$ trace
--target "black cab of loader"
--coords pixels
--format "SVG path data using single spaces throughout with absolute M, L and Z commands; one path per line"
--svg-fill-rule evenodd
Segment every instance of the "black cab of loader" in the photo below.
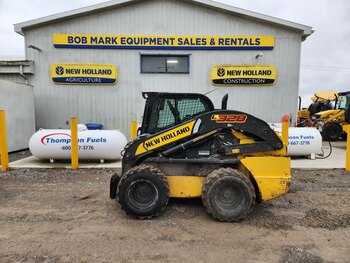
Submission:
M 350 124 L 350 91 L 346 91 L 348 92 L 340 92 L 337 97 L 336 106 L 337 107 L 335 108 L 342 109 L 345 111 L 344 116 L 344 120 L 346 124 Z M 345 127 L 344 132 L 346 132 L 346 128 Z
M 337 94 L 336 100 L 335 109 L 344 110 L 345 110 L 345 122 L 349 124 L 350 122 L 350 91 L 346 91 L 348 92 L 341 92 Z
M 256 202 L 263 202 L 287 193 L 290 182 L 290 159 L 286 153 L 286 148 L 281 139 L 266 122 L 246 113 L 227 109 L 228 95 L 223 96 L 221 109 L 215 109 L 211 100 L 206 95 L 191 93 L 168 93 L 146 92 L 142 94 L 146 101 L 142 124 L 138 131 L 138 137 L 128 143 L 124 148 L 121 175 L 116 174 L 112 176 L 110 184 L 110 197 L 117 200 L 122 208 L 127 214 L 140 219 L 155 217 L 163 211 L 170 197 L 175 198 L 201 198 L 209 214 L 222 221 L 237 221 L 243 218 L 249 213 Z
M 153 134 L 161 131 L 165 129 L 179 124 L 202 113 L 208 112 L 214 110 L 214 106 L 211 100 L 203 94 L 181 93 L 169 93 L 147 92 L 143 92 L 142 95 L 146 101 L 142 124 L 137 134 Z

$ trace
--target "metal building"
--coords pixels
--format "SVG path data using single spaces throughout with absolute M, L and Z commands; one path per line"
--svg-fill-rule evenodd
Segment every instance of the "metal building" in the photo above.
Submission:
M 282 114 L 296 114 L 299 79 L 301 44 L 313 31 L 310 27 L 207 0 L 117 0 L 16 24 L 15 31 L 25 37 L 26 60 L 34 61 L 35 73 L 28 78 L 29 83 L 34 87 L 36 128 L 66 128 L 70 116 L 77 116 L 81 123 L 102 123 L 107 129 L 119 129 L 128 136 L 130 121 L 141 121 L 144 102 L 140 92 L 147 91 L 188 92 L 207 93 L 214 103 L 219 108 L 223 94 L 229 93 L 228 108 L 247 112 L 270 122 L 280 122 Z
M 29 75 L 34 74 L 34 65 L 33 61 L 32 61 L 10 60 L 12 61 L 0 61 L 0 79 L 23 84 L 28 84 L 29 80 L 28 82 Z
M 0 78 L 0 109 L 5 111 L 6 119 L 6 123 L 8 150 L 10 152 L 16 151 L 28 148 L 28 143 L 30 138 L 35 131 L 34 101 L 33 87 L 29 85 L 18 83 L 14 81 L 7 81 Z

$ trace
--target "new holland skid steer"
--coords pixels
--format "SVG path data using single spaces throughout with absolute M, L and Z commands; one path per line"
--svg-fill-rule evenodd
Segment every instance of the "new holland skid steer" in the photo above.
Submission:
M 221 221 L 237 221 L 245 217 L 252 209 L 255 204 L 275 198 L 286 193 L 291 182 L 290 171 L 290 159 L 287 155 L 286 148 L 281 139 L 264 121 L 245 113 L 226 109 L 227 101 L 227 94 L 223 99 L 221 109 L 215 110 L 212 101 L 207 97 L 200 94 L 147 92 L 142 94 L 146 101 L 142 125 L 139 130 L 139 136 L 127 144 L 124 150 L 122 164 L 122 175 L 116 174 L 112 176 L 110 186 L 110 197 L 117 200 L 128 215 L 142 219 L 158 216 L 168 203 L 169 198 L 188 198 L 201 197 L 204 206 L 209 214 Z

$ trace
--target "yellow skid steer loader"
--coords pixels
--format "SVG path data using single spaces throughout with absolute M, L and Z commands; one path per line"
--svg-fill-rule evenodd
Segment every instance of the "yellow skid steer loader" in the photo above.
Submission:
M 275 198 L 286 193 L 291 182 L 290 171 L 290 159 L 287 155 L 286 148 L 281 139 L 269 126 L 266 122 L 246 113 L 226 109 L 228 95 L 224 96 L 221 109 L 215 109 L 211 100 L 202 94 L 176 93 L 164 93 L 148 92 L 142 94 L 146 101 L 142 125 L 139 130 L 139 136 L 127 144 L 124 150 L 122 164 L 122 175 L 116 174 L 112 176 L 110 186 L 110 197 L 117 200 L 128 215 L 141 219 L 151 218 L 159 215 L 167 205 L 169 198 L 190 198 L 201 197 L 207 212 L 215 218 L 221 221 L 237 221 L 249 214 L 255 204 Z

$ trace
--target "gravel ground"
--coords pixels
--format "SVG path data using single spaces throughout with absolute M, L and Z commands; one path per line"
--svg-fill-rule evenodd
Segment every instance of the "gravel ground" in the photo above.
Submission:
M 289 193 L 272 201 L 258 205 L 246 219 L 237 223 L 221 223 L 211 218 L 205 213 L 200 199 L 172 199 L 161 216 L 151 220 L 137 220 L 127 217 L 114 200 L 108 198 L 109 180 L 115 170 L 81 169 L 77 171 L 57 169 L 47 170 L 23 170 L 0 173 L 0 262 L 166 262 L 291 262 L 295 263 L 322 262 L 350 262 L 349 254 L 350 248 L 350 175 L 342 170 L 292 170 L 293 181 Z

